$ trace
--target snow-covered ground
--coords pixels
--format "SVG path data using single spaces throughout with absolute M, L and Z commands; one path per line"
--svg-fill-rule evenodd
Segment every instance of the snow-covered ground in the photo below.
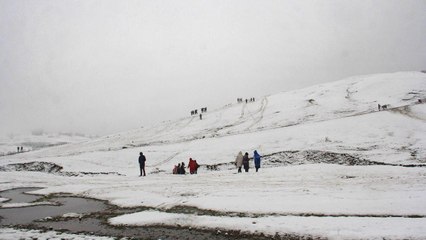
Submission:
M 107 200 L 113 204 L 126 207 L 137 206 L 151 207 L 152 211 L 130 214 L 110 219 L 111 224 L 191 226 L 201 228 L 218 228 L 238 230 L 255 233 L 308 235 L 333 239 L 362 239 L 403 238 L 426 239 L 426 171 L 426 105 L 418 102 L 426 100 L 426 74 L 418 72 L 402 72 L 356 77 L 304 89 L 257 98 L 256 102 L 230 104 L 203 114 L 203 121 L 196 116 L 161 123 L 155 126 L 116 134 L 89 141 L 64 145 L 0 158 L 0 191 L 17 187 L 45 187 L 34 192 L 40 194 L 64 192 Z M 254 149 L 263 156 L 261 171 L 237 174 L 232 163 L 239 151 L 249 152 L 251 157 Z M 202 165 L 198 175 L 172 175 L 171 170 L 176 163 L 189 161 L 190 156 Z M 140 178 L 137 160 L 140 150 L 147 156 L 147 177 Z M 61 171 L 40 171 L 47 168 L 34 168 L 34 162 L 39 164 L 52 163 L 62 167 Z M 378 111 L 378 105 L 388 105 L 386 111 Z M 88 175 L 87 172 L 104 173 Z
M 61 145 L 65 144 L 70 143 L 82 142 L 90 140 L 90 138 L 82 135 L 64 134 L 49 134 L 44 134 L 35 135 L 21 134 L 11 134 L 7 136 L 0 136 L 0 156 L 14 154 L 18 152 L 16 147 L 22 147 L 24 152 L 35 150 L 43 148 Z
M 62 233 L 54 231 L 48 231 L 44 232 L 37 230 L 31 230 L 7 228 L 0 228 L 0 238 L 3 240 L 29 239 L 48 240 L 61 240 L 65 239 L 70 240 L 111 240 L 115 238 L 104 237 L 90 235 L 74 234 L 70 234 Z

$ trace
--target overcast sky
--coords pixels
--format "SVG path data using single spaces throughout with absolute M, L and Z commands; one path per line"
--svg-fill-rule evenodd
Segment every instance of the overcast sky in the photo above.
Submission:
M 237 97 L 258 97 L 340 79 L 354 75 L 426 69 L 426 0 L 316 1 L 290 0 L 166 0 L 136 1 L 120 0 L 0 0 L 0 135 L 40 129 L 51 132 L 68 131 L 102 135 L 150 125 L 160 121 L 189 116 L 192 109 L 203 107 L 216 108 L 235 101 Z

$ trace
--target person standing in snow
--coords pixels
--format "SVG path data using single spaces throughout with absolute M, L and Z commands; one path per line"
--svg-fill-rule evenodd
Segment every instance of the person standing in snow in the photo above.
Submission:
M 259 167 L 260 169 L 261 161 L 261 157 L 258 153 L 256 149 L 254 152 L 254 153 L 253 157 L 256 170 L 257 173 L 258 171 Z
M 241 151 L 240 151 L 237 156 L 235 162 L 236 166 L 238 169 L 238 173 L 239 173 L 243 172 L 241 170 L 243 163 L 243 155 Z
M 198 169 L 200 166 L 197 162 L 197 160 L 194 160 L 195 169 L 194 173 L 197 174 Z
M 177 174 L 182 174 L 181 169 L 182 171 L 181 165 L 182 164 L 178 163 L 177 168 Z
M 197 165 L 196 161 L 191 158 L 189 160 L 188 167 L 191 175 L 192 174 L 196 174 L 197 166 Z
M 180 174 L 181 174 L 185 175 L 186 171 L 185 170 L 185 166 L 184 162 L 182 162 L 180 168 Z
M 146 158 L 143 154 L 144 153 L 140 152 L 139 160 L 140 172 L 140 176 L 146 176 L 145 166 Z
M 249 171 L 249 153 L 248 155 L 247 151 L 243 157 L 243 165 L 246 173 L 247 172 Z

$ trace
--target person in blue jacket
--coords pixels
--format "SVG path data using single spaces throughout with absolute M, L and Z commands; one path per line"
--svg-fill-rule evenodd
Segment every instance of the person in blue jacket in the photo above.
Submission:
M 254 153 L 253 157 L 256 171 L 257 173 L 259 168 L 260 168 L 261 162 L 261 157 L 258 153 L 256 149 L 254 152 Z

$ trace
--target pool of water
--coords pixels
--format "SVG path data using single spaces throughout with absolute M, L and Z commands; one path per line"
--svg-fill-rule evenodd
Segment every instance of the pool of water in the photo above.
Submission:
M 106 210 L 107 206 L 103 202 L 90 199 L 81 198 L 75 197 L 61 197 L 57 198 L 53 198 L 49 201 L 53 201 L 58 203 L 61 205 L 41 205 L 25 207 L 15 208 L 0 208 L 0 215 L 3 219 L 0 219 L 0 225 L 16 225 L 29 224 L 36 220 L 44 219 L 48 217 L 59 217 L 67 213 L 88 214 L 95 212 Z
M 26 193 L 28 192 L 35 191 L 40 189 L 42 188 L 19 188 L 17 189 L 13 189 L 0 192 L 0 197 L 10 199 L 7 203 L 29 203 L 38 200 L 41 196 Z

